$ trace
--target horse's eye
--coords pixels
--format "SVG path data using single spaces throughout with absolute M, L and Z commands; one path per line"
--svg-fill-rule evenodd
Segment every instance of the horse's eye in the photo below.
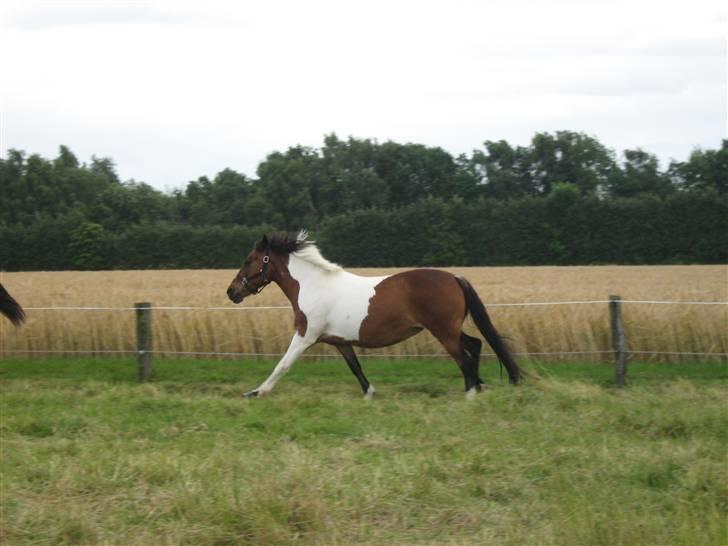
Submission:
M 243 265 L 246 266 L 250 265 L 251 261 L 250 258 L 247 258 L 244 263 Z

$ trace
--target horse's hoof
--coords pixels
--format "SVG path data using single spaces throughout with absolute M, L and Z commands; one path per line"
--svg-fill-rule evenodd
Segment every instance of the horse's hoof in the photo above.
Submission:
M 477 387 L 473 387 L 466 391 L 466 399 L 469 400 L 474 400 L 479 390 Z
M 374 397 L 376 392 L 374 388 L 370 385 L 368 389 L 363 398 L 365 400 L 373 400 Z
M 252 390 L 254 391 L 249 391 L 243 394 L 242 396 L 245 398 L 253 398 L 257 397 L 259 393 L 257 390 Z

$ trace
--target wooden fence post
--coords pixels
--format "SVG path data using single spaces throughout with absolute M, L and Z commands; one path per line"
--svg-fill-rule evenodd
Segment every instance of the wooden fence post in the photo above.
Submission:
M 138 357 L 137 355 L 138 369 L 138 378 L 139 382 L 144 382 L 150 379 L 152 375 L 152 352 L 153 348 L 152 325 L 152 307 L 151 303 L 135 303 L 137 341 Z
M 617 295 L 609 295 L 609 301 L 610 317 L 612 336 L 612 343 L 615 356 L 615 382 L 618 387 L 624 387 L 626 383 L 627 365 L 627 356 L 626 341 L 623 321 L 622 316 L 622 309 L 621 296 Z

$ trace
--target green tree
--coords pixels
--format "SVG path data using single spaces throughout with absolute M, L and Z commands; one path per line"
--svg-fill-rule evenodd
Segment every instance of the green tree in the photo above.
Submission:
M 255 199 L 256 194 L 259 190 L 258 186 L 244 175 L 231 169 L 227 168 L 218 173 L 213 180 L 203 176 L 194 181 L 189 182 L 183 192 L 177 192 L 175 196 L 181 217 L 185 221 L 196 224 L 225 224 L 229 223 L 250 224 L 259 223 L 266 213 L 266 207 L 261 208 L 260 203 L 256 201 L 256 205 L 251 207 L 251 200 Z
M 387 183 L 389 190 L 389 198 L 391 206 L 400 206 L 412 203 L 420 199 L 428 197 L 452 197 L 453 193 L 452 182 L 455 178 L 457 173 L 457 164 L 449 153 L 438 147 L 429 147 L 417 144 L 400 144 L 393 142 L 387 142 L 379 146 L 376 158 L 375 169 L 377 176 Z
M 7 153 L 7 159 L 0 158 L 0 225 L 17 222 L 22 211 L 24 198 L 26 193 L 24 186 L 24 173 L 26 161 L 24 152 L 10 148 Z
M 115 184 L 119 184 L 120 182 L 119 178 L 116 172 L 116 166 L 112 159 L 108 158 L 98 158 L 92 155 L 91 164 L 89 167 L 89 171 L 94 174 L 104 177 L 109 182 Z
M 657 157 L 640 149 L 623 151 L 624 161 L 623 169 L 609 178 L 609 194 L 613 197 L 632 197 L 642 194 L 653 194 L 663 197 L 675 190 L 668 176 L 660 171 Z
M 100 268 L 105 262 L 104 252 L 106 245 L 106 237 L 104 229 L 101 225 L 88 222 L 84 222 L 74 229 L 70 234 L 70 239 L 68 248 L 72 263 L 75 268 L 82 270 L 92 270 Z
M 617 167 L 613 152 L 607 149 L 595 138 L 584 134 L 570 131 L 557 131 L 555 135 L 547 133 L 538 133 L 533 137 L 530 148 L 529 169 L 533 177 L 533 184 L 536 191 L 547 196 L 556 182 L 568 182 L 576 185 L 583 195 L 596 194 L 608 187 L 610 176 L 617 172 Z
M 713 190 L 720 194 L 728 194 L 728 139 L 723 139 L 719 150 L 707 150 L 697 149 L 693 151 L 686 162 L 674 162 L 670 165 L 669 174 L 676 186 L 684 190 Z
M 117 230 L 141 222 L 154 222 L 169 221 L 175 217 L 174 204 L 173 198 L 161 193 L 147 184 L 131 180 L 126 182 L 109 184 L 84 206 L 85 216 L 91 221 L 102 225 L 106 228 Z
M 499 199 L 511 199 L 535 194 L 536 190 L 531 175 L 531 151 L 527 148 L 518 146 L 514 148 L 505 140 L 498 141 L 486 141 L 484 145 L 485 151 L 478 150 L 474 151 L 471 161 L 480 180 L 484 196 Z
M 317 208 L 318 202 L 320 175 L 320 159 L 316 151 L 310 148 L 298 146 L 287 149 L 286 153 L 275 152 L 267 156 L 266 160 L 260 164 L 257 171 L 261 184 L 260 190 L 271 210 L 269 221 L 286 230 L 293 230 L 306 225 L 314 225 L 321 216 L 321 211 Z
M 61 145 L 59 148 L 59 154 L 57 158 L 53 161 L 53 164 L 56 169 L 76 169 L 80 166 L 78 160 L 76 157 L 67 146 Z
M 379 145 L 368 139 L 361 140 L 350 138 L 346 142 L 341 140 L 334 134 L 326 135 L 321 151 L 322 165 L 322 180 L 318 187 L 316 198 L 320 217 L 343 211 L 352 211 L 360 208 L 383 207 L 389 205 L 389 188 L 386 181 L 382 179 L 376 171 L 376 161 L 379 149 Z

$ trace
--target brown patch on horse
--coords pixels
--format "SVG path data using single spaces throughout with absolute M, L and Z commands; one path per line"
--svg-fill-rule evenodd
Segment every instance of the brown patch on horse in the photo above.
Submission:
M 285 255 L 285 269 L 276 267 L 275 278 L 281 289 L 290 301 L 294 311 L 294 325 L 297 332 L 303 338 L 307 332 L 308 322 L 305 313 L 300 309 L 298 301 L 300 286 L 299 282 L 289 274 L 287 268 L 289 259 L 289 255 Z
M 307 318 L 304 312 L 299 309 L 295 312 L 294 324 L 298 334 L 302 337 L 304 337 L 307 331 Z
M 364 347 L 382 347 L 394 344 L 415 335 L 423 329 L 428 329 L 439 339 L 454 336 L 457 340 L 466 312 L 465 298 L 462 291 L 454 276 L 448 272 L 432 269 L 417 269 L 395 274 L 385 279 L 375 287 L 375 294 L 370 300 L 367 316 L 362 323 L 356 345 Z

